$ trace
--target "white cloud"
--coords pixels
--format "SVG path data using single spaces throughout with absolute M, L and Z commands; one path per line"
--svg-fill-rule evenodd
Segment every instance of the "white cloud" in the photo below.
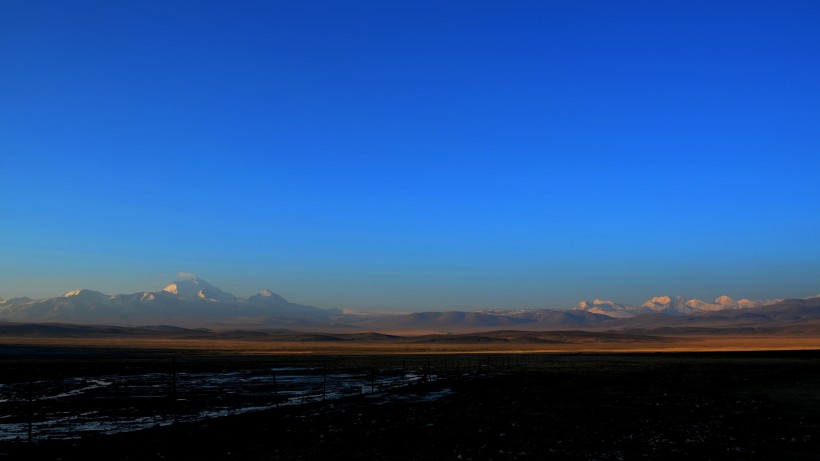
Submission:
M 196 277 L 198 276 L 194 273 L 188 272 L 180 272 L 176 275 L 179 277 L 188 278 Z

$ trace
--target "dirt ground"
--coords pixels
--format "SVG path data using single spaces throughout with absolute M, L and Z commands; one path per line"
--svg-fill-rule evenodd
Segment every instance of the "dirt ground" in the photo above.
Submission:
M 525 353 L 668 352 L 820 350 L 820 336 L 814 335 L 801 336 L 765 335 L 665 335 L 637 341 L 628 336 L 618 339 L 578 336 L 576 332 L 559 332 L 569 336 L 563 340 L 555 342 L 523 342 L 519 341 L 472 343 L 436 342 L 422 343 L 359 341 L 280 341 L 265 339 L 250 340 L 228 339 L 217 340 L 152 338 L 12 337 L 0 337 L 0 356 L 4 347 L 58 350 L 68 351 L 94 349 L 103 353 L 107 350 L 142 350 L 151 355 L 159 350 L 176 351 L 182 350 L 191 353 L 245 355 L 330 355 L 339 356 L 385 354 L 502 354 Z
M 107 436 L 99 435 L 68 441 L 10 442 L 0 444 L 0 459 L 84 460 L 195 459 L 277 460 L 314 459 L 452 459 L 456 460 L 561 459 L 615 460 L 622 459 L 820 459 L 820 351 L 781 351 L 732 353 L 577 354 L 551 359 L 547 355 L 518 356 L 510 362 L 497 355 L 484 367 L 470 373 L 454 373 L 451 358 L 449 378 L 386 393 L 366 395 Z M 208 363 L 220 367 L 229 366 L 233 359 L 223 356 Z M 242 357 L 238 367 L 254 361 L 253 357 Z

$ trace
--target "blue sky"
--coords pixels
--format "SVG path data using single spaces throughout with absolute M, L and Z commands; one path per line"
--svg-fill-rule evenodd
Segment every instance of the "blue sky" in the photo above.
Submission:
M 568 307 L 583 298 L 603 297 L 630 303 L 665 294 L 710 299 L 722 294 L 749 298 L 802 297 L 820 293 L 820 125 L 820 6 L 817 2 L 573 1 L 527 2 L 83 2 L 3 1 L 0 15 L 0 296 L 55 296 L 78 286 L 113 293 L 160 289 L 180 271 L 194 273 L 242 297 L 267 287 L 294 301 L 321 306 L 391 310 Z

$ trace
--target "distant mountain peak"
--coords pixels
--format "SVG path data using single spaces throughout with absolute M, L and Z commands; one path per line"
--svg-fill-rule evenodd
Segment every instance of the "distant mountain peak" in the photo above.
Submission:
M 664 296 L 660 296 L 654 297 L 644 303 L 644 306 L 653 305 L 667 305 L 671 303 L 672 303 L 672 298 L 670 296 L 666 295 Z
M 33 298 L 25 297 L 14 297 L 16 298 L 11 298 L 0 302 L 1 303 L 9 305 L 14 305 L 27 303 L 35 300 L 31 299 Z
M 632 316 L 634 308 L 620 304 L 611 300 L 605 300 L 597 298 L 592 301 L 583 300 L 572 310 L 577 311 L 584 311 L 595 314 L 602 314 L 611 317 L 623 317 Z
M 605 307 L 608 306 L 618 306 L 619 304 L 613 301 L 609 300 L 603 300 L 596 297 L 592 302 L 585 300 L 580 301 L 576 308 L 577 309 L 585 310 L 596 306 L 600 307 L 601 306 Z
M 610 300 L 604 300 L 596 298 L 596 299 L 593 300 L 592 304 L 595 305 L 612 305 L 616 304 L 616 303 Z
M 706 302 L 698 299 L 690 299 L 683 304 L 692 308 L 697 309 L 701 308 L 704 306 L 709 305 Z
M 654 297 L 640 305 L 624 305 L 609 301 L 596 300 L 592 302 L 586 301 L 581 302 L 573 309 L 596 313 L 600 313 L 617 318 L 624 318 L 649 313 L 661 313 L 675 315 L 691 315 L 700 313 L 727 310 L 751 308 L 774 303 L 780 300 L 760 300 L 754 301 L 747 299 L 735 299 L 727 295 L 719 296 L 712 302 L 708 302 L 697 299 L 690 299 L 685 297 L 664 295 Z
M 196 276 L 187 278 L 169 283 L 162 291 L 170 293 L 180 298 L 188 300 L 194 299 L 198 299 L 227 302 L 237 301 L 237 297 L 214 286 L 202 279 Z
M 269 289 L 264 289 L 256 294 L 248 298 L 248 301 L 255 302 L 260 302 L 268 304 L 274 303 L 275 304 L 290 304 L 285 298 L 281 296 Z
M 239 298 L 195 276 L 189 277 L 181 275 L 179 279 L 167 284 L 163 290 L 157 291 L 110 295 L 86 289 L 72 290 L 59 297 L 37 300 L 26 298 L 15 298 L 0 302 L 0 321 L 49 321 L 117 324 L 123 322 L 130 323 L 147 319 L 158 319 L 162 322 L 217 322 L 221 324 L 242 323 L 248 322 L 260 325 L 308 325 L 335 322 L 334 317 L 343 315 L 338 309 L 327 309 L 292 303 L 267 288 L 247 299 Z
M 166 286 L 162 290 L 178 296 L 187 298 L 190 297 L 195 297 L 198 292 L 203 288 L 212 286 L 209 283 L 197 277 L 192 277 L 173 281 Z
M 658 296 L 654 297 L 647 301 L 642 304 L 641 307 L 649 309 L 653 311 L 660 311 L 665 310 L 670 307 L 673 303 L 673 299 L 669 296 L 665 295 L 666 296 Z
M 63 297 L 66 298 L 76 297 L 81 298 L 106 298 L 109 296 L 103 293 L 87 289 L 75 289 L 64 294 Z

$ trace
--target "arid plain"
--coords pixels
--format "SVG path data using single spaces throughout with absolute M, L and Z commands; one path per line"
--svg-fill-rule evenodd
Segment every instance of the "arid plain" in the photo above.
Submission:
M 474 353 L 479 354 L 508 353 L 533 353 L 682 352 L 820 350 L 820 336 L 810 335 L 789 336 L 777 335 L 719 335 L 711 334 L 666 336 L 621 334 L 605 335 L 579 331 L 545 332 L 494 331 L 461 335 L 415 335 L 372 338 L 364 336 L 358 338 L 314 340 L 265 338 L 261 339 L 244 339 L 228 338 L 218 339 L 162 338 L 114 338 L 50 337 L 14 336 L 0 337 L 0 344 L 17 345 L 98 348 L 162 349 L 251 354 L 329 354 L 333 355 Z
M 8 459 L 100 460 L 221 459 L 241 460 L 310 459 L 597 459 L 815 459 L 820 443 L 820 351 L 815 340 L 757 342 L 749 337 L 720 341 L 706 339 L 635 344 L 598 343 L 553 345 L 523 344 L 344 344 L 243 341 L 148 340 L 136 341 L 37 341 L 30 338 L 0 346 L 5 405 L 0 424 L 9 436 L 0 441 L 0 452 Z

